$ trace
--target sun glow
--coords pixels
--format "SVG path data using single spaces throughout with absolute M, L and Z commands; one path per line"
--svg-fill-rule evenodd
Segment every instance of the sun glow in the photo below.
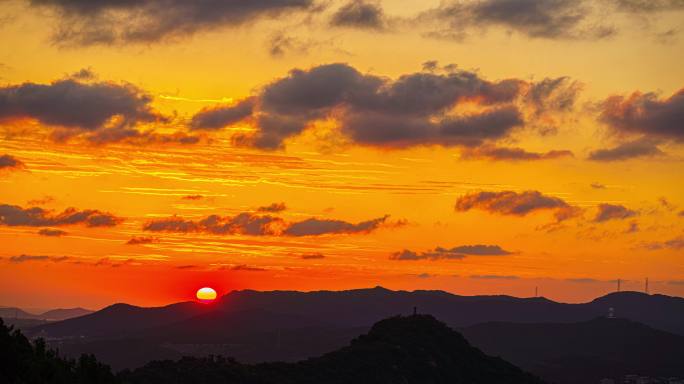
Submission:
M 217 295 L 216 291 L 214 289 L 207 287 L 203 287 L 197 291 L 196 296 L 199 301 L 204 303 L 208 303 L 212 302 L 216 299 Z

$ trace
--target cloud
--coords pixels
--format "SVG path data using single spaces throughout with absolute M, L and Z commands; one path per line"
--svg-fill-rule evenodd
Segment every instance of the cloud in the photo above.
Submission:
M 662 100 L 656 93 L 645 93 L 635 92 L 627 97 L 618 95 L 609 97 L 601 103 L 600 119 L 614 131 L 620 134 L 641 134 L 652 139 L 661 139 L 672 140 L 680 142 L 684 141 L 684 89 L 681 89 L 669 97 Z
M 601 149 L 591 152 L 589 156 L 590 160 L 606 162 L 627 160 L 635 158 L 660 156 L 664 154 L 658 147 L 656 142 L 648 140 L 638 140 L 630 142 L 624 143 L 612 148 L 605 149 Z
M 520 278 L 518 276 L 510 275 L 472 275 L 468 276 L 472 279 L 489 280 L 516 280 Z
M 451 39 L 462 40 L 467 37 L 472 30 L 476 29 L 485 30 L 492 27 L 497 27 L 516 32 L 531 38 L 558 39 L 599 39 L 612 35 L 615 31 L 610 27 L 591 19 L 592 8 L 584 0 L 487 0 L 466 2 L 451 0 L 440 3 L 439 7 L 424 13 L 420 18 L 438 23 L 438 29 L 430 33 L 432 36 Z
M 194 269 L 199 267 L 196 265 L 180 265 L 175 267 L 177 269 L 185 270 L 188 269 Z
M 5 170 L 14 170 L 21 169 L 25 168 L 25 164 L 20 160 L 10 155 L 6 154 L 1 156 L 0 157 L 0 171 Z
M 486 146 L 471 148 L 467 148 L 462 152 L 461 157 L 465 159 L 485 159 L 497 161 L 523 161 L 546 160 L 568 157 L 574 157 L 573 152 L 566 150 L 554 150 L 543 153 L 533 152 L 529 152 L 521 148 L 509 148 Z
M 45 226 L 58 226 L 82 224 L 88 227 L 110 227 L 116 225 L 123 220 L 109 213 L 96 210 L 84 210 L 80 211 L 74 208 L 67 208 L 63 212 L 55 214 L 51 211 L 39 207 L 25 208 L 13 205 L 0 204 L 0 225 L 11 226 L 30 226 L 34 227 Z
M 435 275 L 427 273 L 416 274 L 415 276 L 420 279 L 428 279 L 434 277 L 435 277 Z
M 386 27 L 385 16 L 380 4 L 370 2 L 363 0 L 351 0 L 340 8 L 334 13 L 330 22 L 331 25 L 341 27 L 350 27 L 355 28 L 381 30 Z
M 635 221 L 630 223 L 628 228 L 623 232 L 629 234 L 633 233 L 636 233 L 640 231 L 640 228 L 638 222 Z
M 638 212 L 629 209 L 622 205 L 617 205 L 604 203 L 599 205 L 597 214 L 593 221 L 596 222 L 604 222 L 612 220 L 621 220 L 633 217 L 638 215 Z
M 81 137 L 94 144 L 103 144 L 115 142 L 128 142 L 138 144 L 163 144 L 167 143 L 192 144 L 199 141 L 199 137 L 189 135 L 183 132 L 164 134 L 157 133 L 152 130 L 142 131 L 138 129 L 138 125 L 155 122 L 167 122 L 168 118 L 155 111 L 151 106 L 152 96 L 131 84 L 121 84 L 110 82 L 82 82 L 69 77 L 47 84 L 29 83 L 0 87 L 0 121 L 12 121 L 24 119 L 32 119 L 50 128 L 50 139 L 60 142 L 67 141 L 75 137 Z
M 257 272 L 266 271 L 266 269 L 258 267 L 254 267 L 246 265 L 237 265 L 229 268 L 225 268 L 227 269 L 235 271 L 240 271 Z
M 415 260 L 459 260 L 469 256 L 503 256 L 512 254 L 512 252 L 507 251 L 496 245 L 467 245 L 450 248 L 436 247 L 435 249 L 419 253 L 406 249 L 402 251 L 391 254 L 389 259 L 398 261 Z
M 62 0 L 29 0 L 32 6 L 46 7 L 55 11 L 59 22 L 52 38 L 59 45 L 106 45 L 132 43 L 150 43 L 185 38 L 199 32 L 214 30 L 224 27 L 234 27 L 253 22 L 258 19 L 276 17 L 296 11 L 313 10 L 314 0 L 212 0 L 196 1 L 176 0 L 138 1 L 126 0 L 122 1 Z
M 341 234 L 368 233 L 384 226 L 399 226 L 403 222 L 389 223 L 387 216 L 357 223 L 352 223 L 340 220 L 312 218 L 296 222 L 287 222 L 280 217 L 244 212 L 234 216 L 226 216 L 212 215 L 197 221 L 187 220 L 177 216 L 168 218 L 149 221 L 143 225 L 143 230 L 155 232 L 206 233 L 221 235 L 283 236 L 317 236 L 329 234 Z
M 147 237 L 132 237 L 125 243 L 128 245 L 137 245 L 148 244 L 157 242 L 157 238 Z
M 590 184 L 591 188 L 596 189 L 606 189 L 606 186 L 603 184 L 596 182 Z
M 281 212 L 287 209 L 286 205 L 283 201 L 279 203 L 273 203 L 267 206 L 263 206 L 258 208 L 257 211 L 260 212 L 265 212 L 274 213 Z
M 678 215 L 680 217 L 684 217 L 684 210 L 683 210 L 679 212 Z
M 574 283 L 598 283 L 601 281 L 596 279 L 590 278 L 568 278 L 570 279 L 566 279 L 566 281 Z
M 474 73 L 453 68 L 439 73 L 428 71 L 406 74 L 394 80 L 370 74 L 363 74 L 347 64 L 337 63 L 318 66 L 307 70 L 293 69 L 286 77 L 275 80 L 258 91 L 250 120 L 257 130 L 253 133 L 241 133 L 234 136 L 234 143 L 266 149 L 283 148 L 285 140 L 299 135 L 318 121 L 334 120 L 340 134 L 353 143 L 368 146 L 390 148 L 439 145 L 444 146 L 476 147 L 509 137 L 511 133 L 536 119 L 551 121 L 549 114 L 562 111 L 575 103 L 568 101 L 573 98 L 560 89 L 570 86 L 564 81 L 544 85 L 549 79 L 536 84 L 514 78 L 491 82 Z M 552 152 L 544 157 L 562 156 L 566 153 Z
M 369 233 L 379 228 L 385 224 L 389 216 L 387 215 L 382 217 L 357 223 L 355 224 L 340 220 L 336 220 L 312 218 L 290 224 L 284 231 L 283 234 L 289 236 L 316 236 L 328 234 L 342 234 Z
M 311 254 L 307 254 L 301 255 L 301 259 L 308 260 L 324 259 L 326 257 L 322 254 L 318 253 L 313 253 Z
M 60 237 L 64 235 L 69 234 L 67 232 L 62 230 L 56 229 L 45 228 L 40 230 L 39 230 L 38 234 L 42 236 L 53 237 Z
M 213 107 L 215 108 L 206 108 L 193 116 L 190 125 L 191 129 L 215 130 L 232 125 L 241 121 L 252 115 L 254 107 L 254 98 L 247 98 L 232 105 Z
M 680 10 L 684 9 L 684 3 L 680 0 L 613 0 L 614 3 L 617 9 L 624 12 L 642 13 L 649 12 L 660 12 L 665 11 Z
M 266 215 L 254 215 L 250 213 L 241 213 L 235 216 L 229 216 L 223 217 L 216 215 L 211 215 L 199 221 L 186 220 L 176 216 L 169 218 L 150 221 L 144 224 L 143 230 L 157 232 L 179 232 L 183 233 L 196 232 L 201 232 L 215 234 L 230 234 L 259 235 L 275 235 L 278 231 L 278 227 L 283 226 L 283 220 L 279 218 Z
M 661 242 L 653 242 L 642 245 L 642 248 L 649 250 L 661 250 L 665 249 L 680 250 L 684 249 L 684 237 L 678 237 L 673 239 Z
M 569 204 L 563 200 L 557 197 L 544 195 L 537 191 L 525 191 L 520 193 L 512 191 L 503 191 L 501 192 L 479 192 L 471 193 L 461 196 L 457 201 L 455 207 L 455 211 L 464 212 L 473 209 L 478 209 L 493 213 L 504 215 L 525 216 L 534 212 L 547 210 L 554 211 L 555 218 L 559 222 L 579 215 L 579 209 Z
M 200 200 L 204 198 L 204 196 L 202 195 L 189 195 L 181 197 L 183 198 L 181 199 L 185 200 Z
M 42 261 L 61 262 L 70 259 L 68 256 L 53 256 L 33 255 L 29 255 L 23 254 L 18 256 L 13 256 L 8 260 L 12 263 L 20 263 L 38 261 Z

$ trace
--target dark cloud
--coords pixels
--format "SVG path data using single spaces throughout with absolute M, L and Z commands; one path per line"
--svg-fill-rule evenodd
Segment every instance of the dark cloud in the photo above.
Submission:
M 50 8 L 58 14 L 59 23 L 52 39 L 59 45 L 86 45 L 136 43 L 147 43 L 184 38 L 198 32 L 243 25 L 265 17 L 273 17 L 294 11 L 313 9 L 314 0 L 210 0 L 196 1 L 174 0 L 141 1 L 133 0 L 30 0 L 30 5 Z
M 383 226 L 395 226 L 400 224 L 394 223 L 388 223 L 388 216 L 357 223 L 351 223 L 339 220 L 312 218 L 297 222 L 287 222 L 283 219 L 278 217 L 245 212 L 234 216 L 224 216 L 212 215 L 198 221 L 187 220 L 176 216 L 164 219 L 153 220 L 144 224 L 143 229 L 147 231 L 160 232 L 172 232 L 189 233 L 193 232 L 204 233 L 233 235 L 237 234 L 259 236 L 315 236 L 333 234 L 369 233 Z
M 300 134 L 318 120 L 333 119 L 337 122 L 341 133 L 357 144 L 381 147 L 401 147 L 425 145 L 458 146 L 474 147 L 508 137 L 514 130 L 525 125 L 525 113 L 519 108 L 529 105 L 534 115 L 544 115 L 552 109 L 567 108 L 570 96 L 559 96 L 557 92 L 537 90 L 538 84 L 515 79 L 492 81 L 481 78 L 477 73 L 453 69 L 443 73 L 421 72 L 404 75 L 395 80 L 363 73 L 348 65 L 339 63 L 318 66 L 307 70 L 294 69 L 287 76 L 264 87 L 257 95 L 257 107 L 252 117 L 258 130 L 255 135 L 245 134 L 235 138 L 237 144 L 254 146 L 265 149 L 282 148 L 285 140 Z M 453 112 L 460 105 L 468 105 L 469 112 Z M 540 88 L 551 89 L 562 85 L 548 85 Z
M 34 227 L 51 226 L 58 226 L 82 224 L 88 227 L 108 227 L 117 225 L 121 219 L 109 213 L 96 210 L 84 210 L 80 211 L 74 208 L 68 208 L 62 212 L 57 214 L 39 207 L 25 208 L 13 205 L 2 204 L 0 207 L 0 225 L 11 226 L 30 226 Z
M 185 200 L 200 200 L 204 198 L 204 196 L 202 195 L 189 195 L 181 197 L 183 198 L 181 199 Z
M 621 220 L 633 217 L 638 215 L 638 212 L 629 209 L 622 205 L 608 204 L 604 203 L 599 205 L 597 214 L 594 219 L 594 222 L 603 222 L 613 220 Z
M 30 118 L 35 119 L 46 125 L 81 131 L 94 131 L 107 127 L 114 117 L 121 119 L 115 125 L 123 127 L 130 127 L 140 122 L 148 122 L 157 120 L 161 117 L 150 107 L 153 98 L 132 85 L 108 83 L 83 83 L 70 79 L 64 79 L 48 84 L 25 83 L 20 85 L 0 87 L 0 119 L 17 118 Z
M 150 221 L 144 224 L 143 229 L 147 231 L 160 232 L 199 232 L 215 234 L 222 234 L 267 235 L 276 235 L 284 222 L 282 219 L 266 215 L 254 215 L 250 213 L 241 213 L 235 216 L 225 216 L 211 215 L 199 221 L 186 220 L 176 216 L 169 218 Z
M 13 170 L 25 168 L 25 164 L 20 160 L 13 156 L 6 154 L 1 156 L 0 157 L 0 171 L 5 170 Z
M 125 243 L 128 245 L 135 245 L 148 244 L 152 243 L 157 242 L 157 238 L 147 237 L 132 237 Z
M 606 189 L 606 186 L 603 184 L 595 182 L 590 184 L 591 188 L 596 189 Z
M 678 216 L 683 217 L 684 217 L 684 210 L 683 210 L 679 212 L 678 215 Z
M 313 253 L 311 254 L 307 254 L 301 255 L 301 259 L 308 260 L 324 259 L 326 257 L 322 254 L 318 253 Z
M 566 281 L 574 283 L 598 283 L 601 281 L 596 279 L 590 278 L 568 278 L 570 279 L 566 279 Z
M 238 102 L 234 105 L 222 106 L 204 109 L 192 117 L 190 124 L 190 128 L 195 129 L 216 130 L 237 123 L 252 115 L 254 107 L 254 98 L 247 98 Z
M 595 39 L 609 36 L 615 32 L 612 28 L 590 19 L 592 8 L 583 0 L 487 0 L 466 2 L 450 0 L 441 3 L 439 7 L 423 14 L 421 18 L 432 20 L 439 24 L 441 28 L 430 34 L 437 37 L 461 40 L 468 36 L 470 31 L 476 29 L 485 30 L 490 27 L 499 27 L 535 38 L 558 39 Z
M 273 203 L 267 206 L 263 206 L 258 208 L 257 211 L 260 212 L 266 212 L 275 213 L 284 211 L 288 208 L 284 202 L 279 202 L 281 203 Z
M 678 10 L 684 9 L 684 1 L 680 0 L 613 0 L 618 10 L 626 12 L 640 13 L 651 12 L 656 12 Z
M 190 269 L 195 269 L 199 267 L 196 265 L 180 265 L 175 267 L 177 269 L 185 270 Z
M 632 233 L 636 233 L 640 231 L 640 228 L 638 222 L 635 221 L 630 223 L 628 228 L 626 229 L 624 233 L 630 234 Z
M 369 233 L 379 228 L 385 224 L 389 216 L 383 216 L 383 217 L 361 222 L 355 224 L 340 220 L 336 220 L 312 218 L 290 224 L 284 231 L 283 234 L 289 236 L 316 236 L 328 234 L 340 234 Z
M 39 230 L 38 234 L 42 236 L 53 237 L 60 237 L 64 235 L 69 234 L 67 232 L 62 230 L 56 229 L 45 228 L 40 230 Z
M 115 142 L 127 142 L 137 144 L 163 144 L 167 143 L 192 144 L 199 141 L 199 137 L 180 132 L 169 134 L 156 133 L 152 130 L 141 131 L 137 128 L 141 124 L 155 122 L 165 122 L 169 120 L 151 108 L 152 96 L 130 84 L 119 84 L 111 82 L 81 82 L 70 77 L 47 84 L 28 83 L 0 87 L 0 120 L 33 119 L 51 128 L 50 138 L 56 141 L 66 141 L 75 137 L 81 137 L 94 144 L 103 144 Z
M 36 261 L 43 261 L 60 262 L 68 260 L 70 258 L 67 256 L 54 256 L 32 255 L 27 255 L 23 254 L 18 256 L 13 256 L 8 260 L 13 263 L 20 263 Z
M 607 162 L 627 160 L 635 158 L 659 156 L 664 154 L 658 147 L 656 142 L 648 140 L 638 140 L 630 142 L 624 143 L 612 148 L 605 149 L 601 149 L 591 152 L 589 156 L 590 160 Z
M 389 255 L 391 260 L 405 261 L 406 260 L 445 260 L 454 259 L 459 260 L 469 256 L 503 256 L 512 254 L 512 252 L 507 251 L 496 245 L 468 245 L 449 248 L 438 247 L 432 250 L 418 253 L 410 250 L 405 250 Z
M 472 275 L 468 276 L 472 279 L 491 280 L 516 280 L 520 278 L 518 276 L 510 275 Z
M 386 27 L 384 12 L 379 4 L 363 0 L 351 0 L 346 4 L 339 8 L 333 15 L 331 21 L 331 25 L 342 27 L 348 27 L 380 30 Z
M 653 242 L 644 244 L 642 247 L 649 250 L 661 250 L 665 249 L 680 250 L 684 249 L 684 237 L 678 237 L 673 239 L 661 242 Z
M 266 271 L 266 269 L 258 267 L 254 267 L 246 265 L 237 265 L 229 268 L 225 268 L 227 269 L 235 271 L 240 271 L 257 272 Z
M 427 273 L 416 274 L 415 276 L 420 279 L 427 279 L 435 277 L 435 275 Z
M 677 141 L 684 141 L 684 88 L 667 98 L 661 100 L 656 93 L 644 93 L 635 92 L 630 97 L 620 96 L 611 96 L 601 103 L 600 119 L 614 131 L 621 134 L 641 134 L 652 139 L 665 139 Z
M 573 153 L 568 150 L 554 150 L 542 153 L 536 152 L 529 152 L 521 148 L 509 148 L 486 146 L 471 148 L 467 148 L 462 152 L 461 157 L 467 159 L 485 159 L 497 161 L 523 161 L 546 160 L 568 157 L 574 157 Z
M 477 192 L 464 195 L 459 198 L 456 203 L 455 210 L 461 212 L 468 211 L 472 209 L 480 209 L 492 213 L 504 215 L 524 216 L 533 212 L 546 210 L 553 211 L 558 222 L 577 216 L 579 212 L 577 207 L 572 206 L 563 200 L 557 197 L 544 195 L 537 191 L 525 191 L 520 193 L 512 191 L 503 191 L 501 192 Z

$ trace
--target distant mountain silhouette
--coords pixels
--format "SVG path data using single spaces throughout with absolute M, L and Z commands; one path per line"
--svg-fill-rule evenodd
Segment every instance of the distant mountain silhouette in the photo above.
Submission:
M 310 325 L 339 327 L 343 328 L 368 327 L 379 319 L 410 312 L 413 307 L 418 307 L 420 312 L 433 314 L 455 328 L 493 321 L 528 323 L 549 322 L 579 322 L 606 315 L 610 308 L 614 308 L 616 315 L 646 324 L 652 327 L 684 335 L 684 298 L 628 292 L 613 293 L 584 304 L 568 304 L 554 302 L 544 298 L 518 298 L 507 296 L 460 296 L 441 291 L 391 291 L 380 287 L 376 288 L 344 291 L 320 291 L 312 292 L 278 291 L 261 292 L 248 290 L 231 292 L 212 304 L 206 305 L 190 302 L 173 304 L 165 307 L 144 308 L 121 304 L 117 304 L 86 316 L 36 327 L 31 332 L 53 337 L 83 336 L 90 337 L 118 337 L 134 334 L 145 329 L 171 325 L 200 315 L 219 310 L 228 313 L 261 311 L 304 319 Z M 222 330 L 209 331 L 218 325 L 205 318 L 208 333 Z
M 171 324 L 213 310 L 209 306 L 192 302 L 183 302 L 161 307 L 144 308 L 125 304 L 115 304 L 93 313 L 83 316 L 54 323 L 47 324 L 36 327 L 26 332 L 32 335 L 38 335 L 50 337 L 121 337 L 133 334 L 141 330 Z
M 229 359 L 217 358 L 184 358 L 179 361 L 163 361 L 150 363 L 132 372 L 124 372 L 120 376 L 123 382 L 132 384 L 183 383 L 298 384 L 367 384 L 388 384 L 403 383 L 430 384 L 449 383 L 490 384 L 541 383 L 541 380 L 498 358 L 490 357 L 470 345 L 460 334 L 428 315 L 417 315 L 405 317 L 395 317 L 381 321 L 374 325 L 368 334 L 354 339 L 349 346 L 322 356 L 295 363 L 267 363 L 255 365 L 245 365 Z
M 590 321 L 570 324 L 551 324 L 547 323 L 525 324 L 503 323 L 485 323 L 469 327 L 461 330 L 465 337 L 474 345 L 491 355 L 499 356 L 552 382 L 561 383 L 596 383 L 601 379 L 607 377 L 619 378 L 629 373 L 657 377 L 684 377 L 684 337 L 655 329 L 629 320 L 621 319 L 598 318 Z
M 58 321 L 81 316 L 93 313 L 92 311 L 82 308 L 53 309 L 39 314 L 35 314 L 27 312 L 19 308 L 11 307 L 0 307 L 0 318 L 7 319 L 31 319 L 35 320 Z

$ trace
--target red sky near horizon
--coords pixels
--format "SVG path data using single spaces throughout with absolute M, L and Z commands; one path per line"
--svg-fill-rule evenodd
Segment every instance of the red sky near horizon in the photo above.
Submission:
M 210 285 L 221 295 L 235 289 L 339 290 L 378 286 L 401 290 L 438 289 L 465 295 L 486 294 L 539 295 L 565 302 L 586 301 L 615 290 L 615 279 L 622 278 L 624 290 L 642 290 L 648 276 L 652 292 L 684 297 L 684 71 L 680 70 L 684 55 L 684 7 L 670 2 L 549 2 L 542 6 L 519 0 L 449 1 L 384 0 L 380 1 L 316 0 L 253 1 L 238 8 L 234 2 L 167 2 L 163 9 L 155 2 L 129 4 L 12 0 L 0 4 L 0 185 L 0 305 L 32 308 L 81 306 L 96 309 L 115 302 L 154 306 L 194 298 L 197 288 Z

